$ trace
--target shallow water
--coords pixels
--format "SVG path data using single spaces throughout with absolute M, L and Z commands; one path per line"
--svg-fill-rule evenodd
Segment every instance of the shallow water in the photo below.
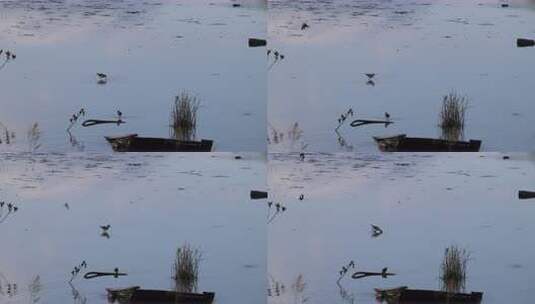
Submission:
M 535 2 L 522 0 L 510 1 L 510 8 L 501 8 L 498 1 L 464 1 L 458 0 L 418 1 L 294 1 L 270 1 L 268 20 L 270 47 L 285 55 L 284 59 L 273 64 L 269 71 L 268 123 L 271 140 L 270 151 L 277 152 L 302 150 L 331 152 L 338 151 L 372 152 L 377 150 L 371 136 L 385 136 L 403 133 L 419 137 L 439 137 L 440 132 L 437 126 L 442 97 L 452 91 L 468 98 L 469 108 L 466 115 L 465 139 L 482 139 L 482 151 L 530 151 L 535 149 L 535 133 L 532 127 L 535 105 L 532 101 L 532 85 L 535 48 L 516 48 L 516 38 L 535 38 Z M 382 125 L 373 125 L 351 128 L 348 123 L 353 119 L 383 119 L 387 111 L 394 123 L 386 128 Z M 339 136 L 334 132 L 341 114 L 345 114 L 350 107 L 356 113 L 339 128 Z M 302 134 L 296 137 L 286 133 L 296 121 Z M 373 86 L 368 84 L 365 73 L 376 73 Z M 284 134 L 285 140 L 273 140 L 273 130 Z M 301 30 L 301 23 L 308 23 L 309 29 Z
M 266 15 L 265 2 L 261 0 L 171 1 L 111 1 L 107 0 L 91 1 L 80 0 L 64 1 L 0 1 L 0 49 L 15 51 L 16 57 L 0 69 L 0 88 L 2 92 L 0 122 L 16 135 L 15 144 L 0 146 L 4 150 L 28 150 L 26 133 L 34 122 L 38 122 L 42 133 L 39 152 L 88 151 L 111 151 L 103 136 L 136 133 L 142 136 L 168 137 L 171 106 L 176 95 L 184 90 L 199 97 L 201 103 L 197 127 L 197 138 L 214 139 L 216 151 L 265 151 L 266 97 L 265 48 L 249 48 L 246 40 L 251 37 L 266 38 Z M 73 141 L 66 132 L 70 117 L 84 107 L 88 115 L 82 119 L 116 119 L 116 111 L 121 110 L 126 125 L 104 125 L 85 128 L 80 126 L 81 121 L 72 129 Z M 96 72 L 108 74 L 107 84 L 97 84 Z M 242 7 L 234 8 L 232 3 L 243 3 Z
M 273 201 L 284 204 L 287 209 L 268 227 L 268 266 L 270 295 L 269 303 L 342 303 L 375 303 L 373 288 L 389 288 L 405 285 L 413 288 L 440 289 L 439 270 L 445 248 L 456 244 L 470 253 L 467 271 L 466 291 L 484 291 L 483 303 L 531 303 L 535 248 L 532 244 L 534 201 L 517 199 L 517 190 L 534 190 L 535 154 L 512 154 L 510 160 L 502 160 L 502 154 L 494 153 L 458 154 L 394 154 L 376 155 L 348 154 L 307 154 L 304 162 L 300 162 L 298 155 L 271 154 L 270 158 L 268 180 Z M 384 266 L 397 275 L 385 279 L 374 277 L 357 280 L 350 279 L 353 271 L 380 271 Z M 354 259 L 356 266 L 337 284 L 340 269 Z M 371 223 L 380 226 L 385 232 L 375 239 L 371 235 Z M 297 198 L 304 193 L 303 201 Z
M 266 239 L 265 208 L 249 199 L 249 190 L 266 188 L 265 158 L 259 154 L 242 154 L 243 159 L 235 160 L 233 154 L 131 154 L 115 155 L 70 153 L 30 155 L 7 154 L 0 163 L 0 200 L 15 203 L 19 210 L 8 215 L 6 205 L 0 210 L 2 252 L 0 256 L 0 303 L 30 303 L 31 299 L 40 298 L 39 303 L 107 303 L 105 288 L 139 285 L 145 288 L 173 289 L 171 270 L 177 248 L 186 242 L 202 251 L 198 286 L 200 291 L 215 291 L 217 303 L 265 303 Z M 116 267 L 129 275 L 116 279 L 107 277 L 87 280 L 81 276 L 88 271 L 112 271 Z M 72 281 L 73 289 L 68 284 L 73 268 L 84 260 L 89 266 Z M 110 238 L 101 237 L 99 225 L 111 224 Z M 8 284 L 17 284 L 17 293 L 8 294 Z M 33 284 L 34 295 L 30 291 L 30 284 L 37 279 L 38 284 Z

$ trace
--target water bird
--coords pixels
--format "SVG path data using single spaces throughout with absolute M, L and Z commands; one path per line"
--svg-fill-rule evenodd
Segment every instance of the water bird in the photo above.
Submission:
M 10 59 L 11 53 L 10 51 L 6 51 L 5 54 L 6 54 L 6 58 L 9 59 Z
M 348 267 L 350 267 L 355 268 L 355 264 L 353 260 L 352 259 L 348 265 Z
M 279 52 L 277 51 L 275 51 L 274 54 L 276 60 L 278 60 L 279 56 Z
M 14 206 L 13 208 L 13 212 L 17 212 L 18 211 L 18 207 Z
M 272 52 L 271 49 L 268 49 L 267 51 L 267 55 L 268 57 L 271 53 Z
M 68 211 L 69 209 L 70 208 L 68 203 L 65 203 L 64 206 Z
M 283 212 L 286 211 L 286 207 L 284 206 L 281 207 L 281 208 Z
M 268 206 L 270 209 L 273 204 L 273 202 L 268 202 Z
M 300 160 L 303 161 L 305 160 L 305 153 L 300 153 Z
M 3 201 L 0 202 L 0 207 L 4 207 L 2 206 L 6 203 Z
M 382 277 L 385 278 L 387 277 L 388 273 L 387 274 L 388 268 L 386 267 L 382 269 L 381 274 Z
M 122 112 L 119 110 L 117 110 L 117 115 L 119 118 L 120 120 L 122 117 Z
M 3 49 L 0 49 L 0 56 L 3 52 Z
M 354 114 L 352 107 L 351 109 L 350 107 L 347 113 L 347 115 L 353 116 Z
M 111 227 L 111 225 L 107 224 L 109 225 L 101 226 L 99 227 L 105 232 L 107 232 Z
M 310 27 L 309 26 L 307 23 L 303 23 L 301 27 L 301 30 L 304 30 Z
M 87 264 L 85 260 L 83 262 L 82 260 L 81 267 L 87 268 Z
M 365 73 L 365 74 L 369 79 L 369 80 L 373 79 L 376 74 L 374 73 Z
M 378 226 L 372 224 L 371 227 L 372 227 L 373 235 L 376 236 L 381 235 L 383 232 L 383 230 Z
M 390 118 L 390 114 L 387 112 L 384 113 L 386 119 L 389 120 Z
M 16 59 L 16 56 L 13 52 L 11 56 L 12 59 Z
M 97 77 L 101 79 L 103 79 L 107 78 L 107 75 L 103 73 L 96 73 Z
M 302 194 L 299 196 L 299 200 L 301 200 L 301 202 L 304 198 L 304 194 Z

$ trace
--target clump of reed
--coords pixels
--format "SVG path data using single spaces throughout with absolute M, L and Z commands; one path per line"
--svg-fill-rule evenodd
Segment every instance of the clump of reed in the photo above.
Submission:
M 176 256 L 173 267 L 173 278 L 175 282 L 176 290 L 180 292 L 196 292 L 198 280 L 199 266 L 202 258 L 202 254 L 200 250 L 196 248 L 192 248 L 187 242 L 183 246 L 177 249 Z
M 442 138 L 447 140 L 458 141 L 464 137 L 465 118 L 468 105 L 467 97 L 459 95 L 455 92 L 451 92 L 443 97 L 442 106 L 439 116 L 439 125 L 442 131 Z
M 41 145 L 39 142 L 41 137 L 41 131 L 37 122 L 34 122 L 30 128 L 27 133 L 27 137 L 29 148 L 29 152 L 33 153 L 39 149 Z
M 197 115 L 200 104 L 198 97 L 192 95 L 185 91 L 183 91 L 178 95 L 176 96 L 172 108 L 170 118 L 170 122 L 171 136 L 176 139 L 181 140 L 194 140 L 196 135 L 197 121 Z
M 448 292 L 456 293 L 462 291 L 465 287 L 467 264 L 470 258 L 470 254 L 464 249 L 462 249 L 453 245 L 445 249 L 444 257 L 441 266 L 441 273 L 440 277 L 442 282 L 442 289 Z

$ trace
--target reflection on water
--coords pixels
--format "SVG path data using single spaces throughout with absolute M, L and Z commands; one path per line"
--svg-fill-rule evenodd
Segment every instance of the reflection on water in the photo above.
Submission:
M 198 264 L 198 292 L 211 291 L 216 293 L 216 303 L 261 303 L 265 301 L 266 241 L 265 208 L 249 200 L 250 189 L 265 188 L 265 162 L 260 154 L 241 154 L 239 159 L 232 154 L 167 154 L 163 153 L 117 154 L 81 153 L 51 154 L 38 153 L 4 153 L 0 165 L 0 198 L 6 202 L 0 209 L 0 214 L 8 219 L 0 223 L 2 248 L 0 259 L 0 303 L 104 303 L 106 298 L 106 288 L 121 288 L 138 285 L 146 289 L 172 290 L 176 288 L 173 267 L 178 247 L 186 243 L 203 254 Z M 13 203 L 18 209 L 9 213 L 7 203 Z M 101 237 L 102 232 L 108 234 L 109 238 Z
M 375 303 L 375 288 L 388 289 L 401 286 L 425 289 L 440 290 L 444 287 L 442 278 L 448 278 L 450 290 L 480 291 L 484 293 L 482 303 L 531 303 L 531 288 L 534 248 L 525 245 L 535 227 L 532 220 L 535 206 L 518 199 L 517 191 L 523 188 L 532 189 L 535 175 L 535 156 L 531 154 L 518 154 L 478 153 L 463 155 L 456 153 L 435 154 L 417 153 L 384 154 L 344 153 L 331 154 L 307 153 L 303 161 L 298 153 L 269 155 L 268 179 L 270 198 L 287 206 L 287 211 L 268 226 L 268 273 L 279 285 L 290 286 L 300 274 L 305 278 L 307 303 Z M 294 303 L 295 296 L 287 292 L 275 293 L 272 279 L 270 303 L 279 304 Z M 451 278 L 459 279 L 452 284 Z M 381 232 L 376 238 L 372 234 Z
M 497 1 L 486 0 L 477 2 L 454 0 L 426 1 L 377 1 L 373 0 L 303 1 L 276 0 L 270 2 L 268 30 L 271 48 L 285 54 L 286 58 L 268 72 L 269 84 L 268 122 L 274 126 L 287 126 L 297 120 L 304 133 L 302 141 L 307 145 L 307 151 L 346 152 L 349 145 L 361 152 L 376 152 L 377 148 L 372 138 L 402 134 L 415 137 L 440 138 L 442 133 L 437 121 L 441 107 L 442 97 L 452 91 L 460 92 L 469 99 L 464 135 L 466 139 L 481 139 L 483 151 L 526 151 L 535 149 L 535 134 L 531 125 L 531 113 L 535 112 L 535 106 L 530 102 L 533 71 L 529 67 L 535 63 L 532 50 L 516 48 L 516 36 L 534 37 L 535 28 L 531 21 L 535 15 L 535 4 L 526 0 L 507 1 L 511 6 L 503 9 Z M 337 133 L 332 131 L 339 125 L 338 118 L 349 108 L 353 108 L 356 119 L 383 120 L 386 112 L 394 123 L 385 128 L 381 124 L 352 128 L 348 123 L 337 129 L 345 142 L 341 144 Z M 301 146 L 295 147 L 271 142 L 269 146 L 271 152 L 300 151 Z M 302 30 L 304 22 L 309 26 Z
M 88 151 L 112 151 L 102 136 L 110 136 L 137 133 L 141 136 L 169 137 L 169 118 L 174 98 L 182 89 L 197 94 L 202 101 L 197 129 L 199 138 L 214 139 L 217 151 L 263 151 L 265 147 L 266 92 L 265 48 L 249 48 L 246 40 L 251 37 L 266 38 L 266 0 L 242 0 L 239 7 L 232 6 L 235 1 L 226 0 L 118 1 L 103 0 L 43 1 L 5 1 L 0 1 L 2 12 L 0 19 L 0 49 L 16 52 L 16 58 L 4 62 L 4 54 L 0 54 L 0 80 L 2 95 L 0 121 L 18 136 L 10 146 L 0 146 L 3 150 L 18 151 L 27 149 L 27 140 L 24 136 L 33 122 L 38 123 L 43 133 L 41 152 Z M 116 112 L 121 112 L 124 124 L 103 124 L 87 127 L 80 126 L 85 119 L 117 120 Z M 87 115 L 70 128 L 72 115 L 83 107 Z M 81 145 L 73 144 L 72 138 L 76 138 Z

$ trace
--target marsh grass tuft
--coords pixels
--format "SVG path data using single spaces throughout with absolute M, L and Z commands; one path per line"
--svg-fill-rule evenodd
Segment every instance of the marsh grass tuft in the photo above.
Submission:
M 182 292 L 193 292 L 197 291 L 198 276 L 200 263 L 202 258 L 202 254 L 200 250 L 193 248 L 186 242 L 183 246 L 177 249 L 175 261 L 173 267 L 173 277 L 177 291 Z
M 458 292 L 463 291 L 465 287 L 467 264 L 470 258 L 470 254 L 464 249 L 462 249 L 453 245 L 445 249 L 444 257 L 441 266 L 441 273 L 442 289 L 448 292 Z
M 442 138 L 447 140 L 456 141 L 461 140 L 464 136 L 465 117 L 468 106 L 468 101 L 465 96 L 461 96 L 454 92 L 452 92 L 443 97 L 442 106 L 439 118 L 439 125 L 442 131 Z
M 36 122 L 32 124 L 32 125 L 28 131 L 27 134 L 28 143 L 29 147 L 29 152 L 33 153 L 39 149 L 41 145 L 39 142 L 42 134 L 38 123 Z
M 194 140 L 196 135 L 197 119 L 197 113 L 200 106 L 200 101 L 197 97 L 192 95 L 185 91 L 183 91 L 178 95 L 176 96 L 171 113 L 170 122 L 171 136 L 176 139 L 181 140 Z

